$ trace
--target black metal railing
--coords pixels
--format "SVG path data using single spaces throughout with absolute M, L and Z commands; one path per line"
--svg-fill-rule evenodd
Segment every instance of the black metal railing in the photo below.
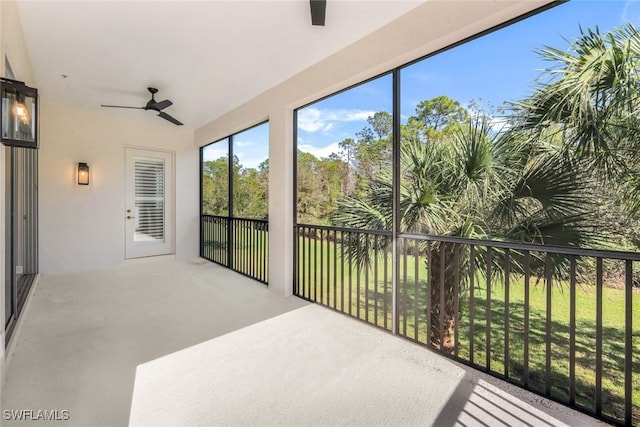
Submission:
M 231 218 L 223 216 L 201 215 L 201 246 L 200 255 L 206 259 L 229 268 L 244 275 L 264 283 L 268 283 L 268 220 L 262 220 L 239 218 Z
M 201 215 L 201 245 L 200 256 L 206 259 L 227 267 L 229 267 L 229 217 L 206 215 Z
M 295 294 L 388 330 L 394 329 L 397 334 L 450 357 L 552 399 L 616 424 L 636 425 L 640 424 L 640 310 L 640 254 L 623 252 L 534 245 L 438 236 L 399 234 L 397 238 L 396 294 L 393 298 L 392 237 L 390 232 L 357 230 L 297 224 L 297 266 L 294 289 Z
M 309 300 L 329 307 L 388 330 L 392 328 L 392 273 L 390 252 L 391 234 L 386 232 L 358 230 L 309 225 L 297 225 L 297 267 L 294 285 L 294 294 Z M 372 252 L 371 269 L 364 263 L 357 262 L 358 251 Z

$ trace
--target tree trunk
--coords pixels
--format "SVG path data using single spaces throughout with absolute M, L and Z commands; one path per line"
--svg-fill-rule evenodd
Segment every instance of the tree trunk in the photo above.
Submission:
M 425 309 L 426 315 L 430 322 L 430 328 L 428 340 L 431 345 L 440 348 L 441 343 L 445 352 L 452 353 L 455 347 L 454 332 L 457 318 L 456 305 L 456 269 L 460 272 L 461 268 L 460 261 L 456 266 L 455 259 L 456 244 L 435 241 L 432 245 L 426 262 L 430 263 L 430 279 L 428 284 L 430 301 Z M 458 274 L 457 278 L 460 279 L 462 275 Z

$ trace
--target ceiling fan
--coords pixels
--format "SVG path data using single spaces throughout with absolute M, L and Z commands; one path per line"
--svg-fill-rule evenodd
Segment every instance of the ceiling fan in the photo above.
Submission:
M 310 0 L 310 5 L 312 25 L 317 26 L 325 26 L 326 6 L 326 0 Z
M 174 104 L 170 100 L 156 101 L 154 97 L 158 90 L 158 89 L 149 86 L 148 90 L 151 94 L 151 98 L 144 106 L 140 107 L 125 106 L 111 105 L 101 105 L 101 107 L 116 108 L 140 109 L 145 110 L 150 110 L 158 112 L 160 117 L 178 126 L 183 125 L 182 123 L 170 115 L 163 111 L 161 111 Z

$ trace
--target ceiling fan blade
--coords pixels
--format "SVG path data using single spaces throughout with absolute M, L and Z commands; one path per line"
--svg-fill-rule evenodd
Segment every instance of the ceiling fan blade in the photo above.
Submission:
M 310 5 L 312 25 L 317 26 L 325 26 L 326 6 L 326 0 L 310 0 Z
M 180 126 L 184 124 L 170 115 L 161 111 L 173 105 L 172 101 L 168 99 L 156 102 L 154 96 L 158 91 L 156 88 L 149 87 L 148 89 L 151 94 L 151 98 L 144 106 L 140 107 L 127 106 L 115 105 L 101 105 L 101 107 L 118 108 L 135 109 L 146 110 L 146 111 L 150 110 L 158 112 L 160 117 L 174 124 Z
M 183 123 L 182 123 L 173 117 L 166 113 L 161 111 L 158 115 L 163 118 L 178 126 L 183 125 Z
M 144 109 L 144 107 L 136 107 L 128 106 L 110 105 L 101 105 L 101 107 L 115 108 L 119 108 L 136 109 Z
M 164 109 L 174 104 L 171 101 L 167 99 L 166 100 L 160 101 L 152 105 L 151 109 L 155 109 L 159 111 Z

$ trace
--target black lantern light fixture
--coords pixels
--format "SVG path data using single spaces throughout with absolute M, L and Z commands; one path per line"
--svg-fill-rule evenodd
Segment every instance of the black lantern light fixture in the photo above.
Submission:
M 81 162 L 79 162 L 77 168 L 77 179 L 78 185 L 89 185 L 89 167 L 87 163 Z
M 0 105 L 1 128 L 0 129 L 0 140 L 4 145 L 31 148 L 38 148 L 38 94 L 37 89 L 26 86 L 24 82 L 14 80 L 0 77 L 0 92 L 2 101 Z

